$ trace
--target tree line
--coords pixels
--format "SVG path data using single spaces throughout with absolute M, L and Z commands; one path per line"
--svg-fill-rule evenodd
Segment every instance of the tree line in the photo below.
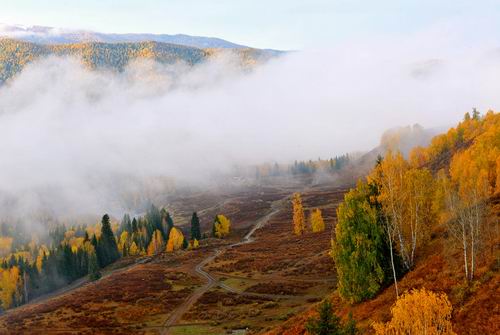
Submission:
M 101 269 L 115 262 L 122 257 L 133 256 L 151 256 L 164 252 L 173 252 L 178 250 L 198 248 L 201 240 L 209 236 L 208 231 L 202 234 L 200 220 L 196 212 L 192 214 L 188 237 L 184 238 L 184 233 L 180 227 L 175 226 L 171 215 L 165 208 L 159 209 L 153 204 L 144 216 L 132 217 L 126 213 L 120 223 L 112 223 L 109 216 L 105 214 L 99 224 L 94 226 L 78 226 L 67 228 L 63 225 L 57 225 L 48 233 L 50 242 L 38 244 L 31 241 L 25 244 L 11 243 L 16 238 L 9 236 L 2 236 L 3 240 L 8 240 L 11 252 L 0 260 L 0 306 L 3 310 L 25 303 L 38 296 L 55 290 L 87 275 L 91 281 L 101 278 Z M 230 233 L 230 220 L 223 215 L 216 215 L 212 225 L 212 237 L 223 238 Z M 7 233 L 13 231 L 3 226 L 3 231 Z
M 257 179 L 265 177 L 305 175 L 312 174 L 319 171 L 327 173 L 334 173 L 339 172 L 351 164 L 352 160 L 349 154 L 343 154 L 345 155 L 336 156 L 329 159 L 324 159 L 318 158 L 318 160 L 296 161 L 292 164 L 283 164 L 281 165 L 277 163 L 271 164 L 265 164 L 255 167 L 255 175 Z

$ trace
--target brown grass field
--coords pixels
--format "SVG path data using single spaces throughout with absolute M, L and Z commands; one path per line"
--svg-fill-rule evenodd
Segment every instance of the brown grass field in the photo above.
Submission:
M 351 311 L 363 333 L 371 333 L 371 322 L 388 320 L 395 295 L 392 286 L 388 287 L 372 300 L 352 306 L 345 303 L 335 294 L 335 269 L 329 254 L 332 227 L 335 223 L 336 208 L 347 188 L 326 185 L 306 188 L 297 185 L 287 188 L 269 185 L 265 187 L 248 187 L 242 191 L 219 194 L 212 200 L 209 193 L 194 195 L 192 200 L 186 195 L 169 203 L 177 215 L 189 216 L 194 206 L 198 209 L 204 230 L 210 231 L 210 222 L 215 214 L 224 213 L 233 221 L 232 235 L 224 240 L 208 239 L 196 250 L 161 255 L 144 264 L 133 264 L 121 270 L 108 269 L 101 280 L 37 303 L 25 305 L 0 317 L 0 334 L 209 334 L 304 334 L 304 322 L 313 314 L 315 305 L 325 297 L 331 297 L 338 314 L 344 318 Z M 498 241 L 489 241 L 489 250 L 478 268 L 477 279 L 471 287 L 463 287 L 459 252 L 445 247 L 450 242 L 443 226 L 433 232 L 431 242 L 422 250 L 416 268 L 399 281 L 400 290 L 422 287 L 447 293 L 454 307 L 453 317 L 454 329 L 459 334 L 500 334 Z M 310 231 L 300 238 L 292 234 L 290 194 L 301 188 L 306 215 L 314 208 L 322 208 L 327 228 L 324 232 L 314 234 Z M 198 264 L 215 254 L 217 249 L 220 253 L 203 267 L 217 281 L 213 286 L 205 287 L 207 280 L 194 271 Z M 228 247 L 240 241 L 255 223 L 270 213 L 272 214 L 262 228 L 255 232 L 250 243 Z M 492 226 L 500 217 L 500 198 L 493 201 Z M 172 315 L 176 316 L 172 327 L 164 327 Z M 186 300 L 196 295 L 196 299 L 185 307 Z M 123 266 L 134 261 L 124 259 Z
M 203 229 L 209 231 L 211 220 L 216 213 L 224 213 L 233 221 L 233 232 L 230 237 L 222 241 L 212 239 L 204 240 L 200 249 L 172 254 L 163 254 L 146 264 L 133 264 L 133 260 L 122 260 L 123 265 L 132 264 L 120 270 L 120 264 L 113 265 L 113 269 L 105 269 L 103 279 L 38 302 L 22 306 L 0 317 L 0 334 L 92 334 L 96 333 L 109 334 L 137 333 L 142 334 L 159 334 L 167 332 L 171 334 L 222 334 L 231 329 L 247 328 L 253 332 L 261 331 L 277 325 L 316 302 L 334 287 L 334 276 L 332 264 L 327 254 L 330 241 L 330 230 L 334 221 L 335 205 L 342 197 L 343 189 L 312 189 L 303 197 L 306 209 L 314 207 L 324 208 L 327 230 L 318 234 L 307 233 L 303 238 L 293 237 L 291 222 L 291 206 L 286 199 L 297 187 L 288 188 L 268 186 L 263 187 L 248 187 L 242 191 L 219 195 L 215 204 L 211 199 L 203 200 L 208 194 L 196 194 L 191 204 L 187 195 L 170 203 L 176 214 L 188 216 L 193 209 L 203 203 L 207 207 L 199 211 Z M 204 268 L 233 292 L 216 286 L 209 289 L 182 315 L 178 323 L 168 330 L 163 327 L 170 315 L 194 292 L 202 287 L 206 281 L 195 274 L 194 267 L 205 258 L 213 254 L 217 248 L 240 241 L 258 219 L 269 213 L 273 207 L 279 208 L 262 229 L 256 231 L 253 242 L 228 249 Z

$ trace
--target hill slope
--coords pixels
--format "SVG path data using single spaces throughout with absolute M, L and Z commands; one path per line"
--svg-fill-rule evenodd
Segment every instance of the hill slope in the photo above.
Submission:
M 432 227 L 429 241 L 419 251 L 414 267 L 398 281 L 399 292 L 421 288 L 446 293 L 453 306 L 452 322 L 454 331 L 458 334 L 500 334 L 500 265 L 498 224 L 500 220 L 500 196 L 498 178 L 495 186 L 485 200 L 488 210 L 483 219 L 480 250 L 474 279 L 469 282 L 465 282 L 462 250 L 453 245 L 453 237 L 447 226 L 449 218 L 440 213 L 444 217 L 437 225 Z M 482 164 L 490 169 L 487 179 L 494 184 L 500 170 L 500 157 L 498 153 L 500 133 L 500 115 L 489 111 L 484 117 L 471 119 L 468 114 L 456 128 L 451 128 L 447 133 L 434 137 L 428 148 L 418 148 L 409 156 L 422 167 L 427 168 L 435 175 L 442 169 L 448 174 L 451 166 L 456 165 L 455 159 L 466 153 L 471 161 L 461 165 L 460 169 L 464 171 L 473 166 Z M 374 332 L 372 328 L 373 322 L 387 322 L 391 316 L 391 308 L 396 298 L 393 284 L 383 289 L 373 298 L 357 304 L 350 304 L 342 299 L 336 291 L 330 295 L 336 314 L 344 318 L 351 312 L 362 334 L 370 334 Z M 266 333 L 284 335 L 305 334 L 305 322 L 316 313 L 314 308 L 293 317 L 280 326 Z
M 108 68 L 120 71 L 132 60 L 140 58 L 153 60 L 163 64 L 172 64 L 178 62 L 182 62 L 192 65 L 198 64 L 212 57 L 216 57 L 222 53 L 230 53 L 239 59 L 242 67 L 251 66 L 279 55 L 279 52 L 247 48 L 232 49 L 228 50 L 222 49 L 203 49 L 175 44 L 155 42 L 113 43 L 92 42 L 69 44 L 40 44 L 10 39 L 0 39 L 0 84 L 13 77 L 29 63 L 40 58 L 48 56 L 74 56 L 82 59 L 83 63 L 91 68 Z

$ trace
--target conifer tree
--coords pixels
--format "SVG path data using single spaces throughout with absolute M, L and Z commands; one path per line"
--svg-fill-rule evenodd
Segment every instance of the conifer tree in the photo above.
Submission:
M 164 208 L 162 208 L 161 213 L 162 219 L 162 223 L 165 228 L 166 236 L 165 240 L 168 240 L 169 238 L 171 229 L 174 227 L 174 223 L 172 218 L 169 212 Z
M 117 244 L 113 233 L 111 228 L 109 216 L 106 214 L 102 217 L 101 236 L 98 242 L 98 251 L 97 256 L 100 257 L 99 262 L 100 266 L 104 267 L 116 261 L 120 256 Z
M 146 215 L 146 218 L 148 222 L 151 226 L 153 232 L 156 230 L 160 231 L 164 240 L 167 236 L 162 224 L 162 218 L 160 210 L 153 204 L 152 204 L 149 210 Z
M 200 224 L 199 219 L 196 212 L 193 212 L 191 220 L 191 240 L 200 240 L 201 238 Z
M 124 216 L 121 223 L 121 232 L 126 231 L 129 233 L 132 233 L 132 224 L 131 219 L 129 214 L 124 214 Z
M 138 224 L 136 219 L 135 216 L 132 220 L 132 232 L 135 233 L 138 231 Z
M 374 296 L 378 291 L 385 280 L 384 267 L 384 231 L 377 223 L 377 211 L 369 204 L 369 189 L 365 183 L 359 182 L 356 188 L 345 194 L 344 201 L 337 210 L 338 222 L 336 226 L 335 239 L 332 244 L 332 254 L 338 274 L 338 291 L 343 298 L 351 302 L 357 302 Z
M 88 254 L 88 269 L 89 279 L 92 281 L 98 280 L 101 276 L 101 274 L 99 270 L 99 267 L 96 254 L 94 248 L 91 248 Z
M 308 334 L 315 335 L 343 335 L 343 331 L 341 321 L 339 317 L 333 313 L 332 308 L 331 302 L 326 299 L 318 306 L 318 310 L 319 318 L 312 318 L 308 320 L 305 326 Z

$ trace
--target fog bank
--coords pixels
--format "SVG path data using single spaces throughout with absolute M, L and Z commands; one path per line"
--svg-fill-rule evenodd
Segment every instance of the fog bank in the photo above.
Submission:
M 482 110 L 499 108 L 500 50 L 486 42 L 475 49 L 424 31 L 419 35 L 359 41 L 314 51 L 294 52 L 244 72 L 231 57 L 222 57 L 192 68 L 182 64 L 166 66 L 146 61 L 133 62 L 123 73 L 88 70 L 77 59 L 50 58 L 31 64 L 12 81 L 0 88 L 0 195 L 11 210 L 50 208 L 57 212 L 98 213 L 120 209 L 122 205 L 116 198 L 117 193 L 137 187 L 136 180 L 161 176 L 171 177 L 179 181 L 204 182 L 215 172 L 229 171 L 233 166 L 269 162 L 288 162 L 298 159 L 324 158 L 353 151 L 367 150 L 378 144 L 380 135 L 388 128 L 417 123 L 430 127 L 455 124 L 472 106 Z

